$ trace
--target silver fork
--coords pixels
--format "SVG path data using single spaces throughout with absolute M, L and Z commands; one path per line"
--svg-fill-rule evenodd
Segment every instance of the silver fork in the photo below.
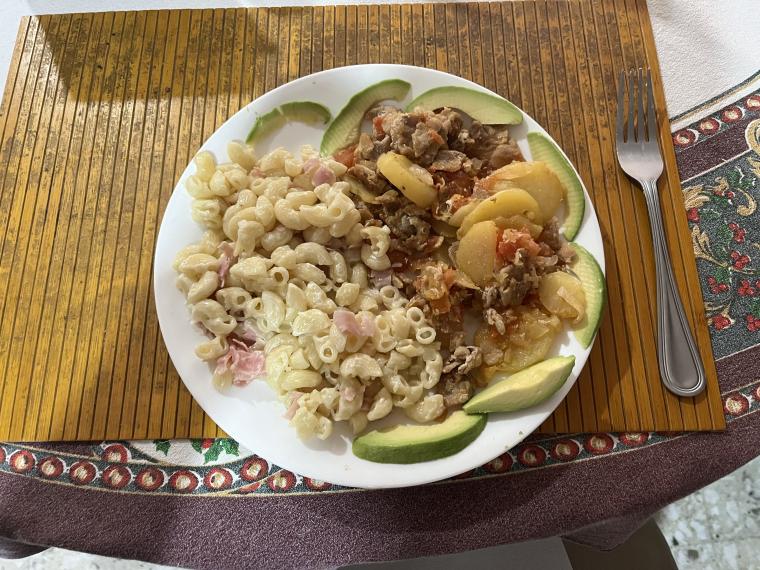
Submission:
M 658 330 L 657 338 L 659 366 L 662 380 L 667 389 L 680 396 L 695 396 L 705 388 L 705 374 L 698 350 L 688 324 L 673 274 L 665 237 L 656 181 L 663 172 L 663 162 L 658 143 L 658 128 L 652 88 L 650 69 L 629 71 L 626 82 L 626 72 L 620 72 L 617 103 L 616 146 L 618 161 L 628 176 L 637 180 L 643 189 L 651 223 L 656 271 Z M 627 132 L 626 127 L 626 90 L 628 95 Z

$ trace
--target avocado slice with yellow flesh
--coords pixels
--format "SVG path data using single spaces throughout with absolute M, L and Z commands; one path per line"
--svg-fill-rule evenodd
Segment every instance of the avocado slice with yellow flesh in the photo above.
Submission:
M 549 398 L 560 389 L 567 379 L 575 363 L 575 356 L 559 357 L 550 358 L 511 375 L 505 372 L 498 372 L 493 376 L 492 383 L 488 388 L 477 394 L 463 406 L 465 413 L 509 412 L 517 411 L 535 406 Z
M 449 456 L 459 452 L 476 439 L 483 430 L 487 420 L 485 415 L 471 415 L 461 411 L 456 411 L 444 421 L 438 424 L 418 425 L 398 425 L 388 429 L 371 431 L 358 437 L 354 440 L 352 448 L 355 455 L 366 460 L 381 463 L 408 464 L 433 460 Z

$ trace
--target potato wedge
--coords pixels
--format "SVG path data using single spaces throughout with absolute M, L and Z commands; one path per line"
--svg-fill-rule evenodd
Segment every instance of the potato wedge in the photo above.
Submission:
M 405 156 L 392 152 L 388 152 L 379 157 L 377 163 L 378 170 L 389 182 L 403 193 L 406 197 L 419 206 L 425 208 L 431 205 L 438 195 L 432 183 L 432 177 L 425 169 L 413 163 Z
M 519 230 L 527 229 L 532 238 L 536 239 L 540 236 L 543 230 L 543 227 L 532 222 L 522 215 L 513 215 L 515 216 L 504 217 L 500 217 L 493 220 L 500 229 L 505 229 L 509 228 Z
M 533 196 L 541 209 L 544 219 L 548 219 L 554 215 L 564 197 L 564 188 L 556 174 L 543 162 L 513 162 L 497 170 L 496 170 L 478 184 L 492 194 L 510 188 L 521 188 Z
M 466 234 L 474 224 L 486 220 L 493 220 L 497 218 L 506 218 L 516 215 L 521 215 L 536 224 L 543 225 L 544 219 L 540 208 L 536 200 L 527 191 L 517 188 L 512 188 L 501 191 L 480 203 L 464 218 L 457 234 L 460 238 Z
M 482 287 L 493 279 L 496 257 L 496 244 L 500 230 L 493 221 L 487 220 L 474 224 L 461 240 L 456 253 L 457 267 L 477 285 Z
M 586 311 L 586 299 L 581 281 L 569 273 L 562 271 L 557 271 L 542 277 L 538 287 L 539 299 L 544 307 L 551 313 L 563 319 L 572 319 L 574 325 L 583 321 Z
M 548 314 L 535 307 L 526 307 L 522 306 L 516 308 L 518 315 L 518 321 L 511 324 L 503 336 L 494 336 L 491 331 L 486 330 L 475 337 L 475 343 L 485 351 L 500 348 L 503 352 L 502 361 L 490 366 L 485 366 L 477 377 L 480 382 L 486 384 L 497 372 L 516 372 L 545 358 L 554 343 L 557 334 L 562 327 L 561 322 L 557 316 Z
M 461 226 L 462 222 L 466 216 L 474 210 L 481 201 L 482 200 L 474 200 L 458 208 L 447 221 L 448 224 L 457 228 Z

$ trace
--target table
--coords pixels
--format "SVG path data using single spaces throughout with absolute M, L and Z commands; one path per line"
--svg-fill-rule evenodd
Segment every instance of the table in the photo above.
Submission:
M 561 534 L 600 547 L 613 547 L 660 507 L 722 476 L 758 455 L 760 444 L 760 375 L 754 365 L 760 355 L 760 326 L 759 281 L 752 277 L 753 244 L 760 241 L 760 228 L 746 209 L 760 190 L 760 76 L 756 62 L 760 41 L 750 33 L 760 22 L 749 1 L 732 3 L 731 10 L 712 15 L 706 2 L 690 4 L 693 11 L 679 14 L 676 0 L 650 2 L 691 228 L 697 235 L 699 264 L 729 429 L 721 434 L 579 434 L 530 438 L 513 451 L 455 480 L 409 490 L 360 492 L 302 478 L 268 464 L 226 440 L 198 440 L 191 442 L 107 442 L 91 444 L 27 445 L 0 443 L 0 536 L 21 542 L 56 546 L 163 563 L 199 567 L 267 566 L 280 567 L 316 567 L 453 552 Z M 69 2 L 55 5 L 62 11 L 98 9 L 95 2 Z M 719 259 L 706 244 L 725 244 L 727 260 Z M 153 7 L 158 2 L 122 3 L 123 7 Z M 44 10 L 47 6 L 30 3 L 26 10 Z M 694 56 L 699 50 L 711 52 L 712 58 Z M 489 497 L 475 508 L 473 497 Z M 0 53 L 7 68 L 9 50 Z M 240 2 L 208 3 L 239 6 Z M 16 26 L 8 17 L 2 25 Z

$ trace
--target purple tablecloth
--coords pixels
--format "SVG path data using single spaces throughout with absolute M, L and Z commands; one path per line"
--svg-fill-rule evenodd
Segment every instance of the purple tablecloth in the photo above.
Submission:
M 293 474 L 239 449 L 233 440 L 213 440 L 20 445 L 0 443 L 0 536 L 22 543 L 58 546 L 87 552 L 193 567 L 319 568 L 358 562 L 442 554 L 561 534 L 601 547 L 613 547 L 635 529 L 637 523 L 666 504 L 734 470 L 760 453 L 760 279 L 760 220 L 755 212 L 760 194 L 760 88 L 746 96 L 724 95 L 721 108 L 705 116 L 694 115 L 692 124 L 673 133 L 708 315 L 728 425 L 724 433 L 676 434 L 578 434 L 531 438 L 485 466 L 452 480 L 410 489 L 368 491 L 340 488 Z

